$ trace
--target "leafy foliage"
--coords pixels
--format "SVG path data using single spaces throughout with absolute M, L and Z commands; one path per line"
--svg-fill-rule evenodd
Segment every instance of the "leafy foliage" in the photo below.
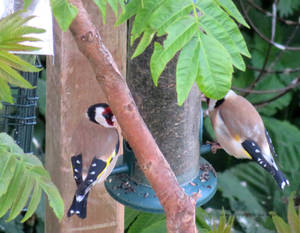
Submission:
M 288 16 L 290 15 L 300 7 L 300 2 L 297 0 L 286 0 L 284 1 L 279 1 L 278 6 L 279 12 L 281 17 L 282 16 Z
M 272 218 L 275 225 L 276 229 L 278 233 L 300 233 L 300 208 L 298 208 L 298 214 L 295 207 L 294 198 L 295 193 L 292 193 L 289 198 L 288 209 L 287 215 L 288 217 L 288 223 L 287 223 L 279 216 L 274 212 L 271 212 Z
M 40 71 L 36 67 L 26 62 L 20 58 L 10 53 L 10 51 L 29 51 L 38 50 L 39 48 L 22 44 L 22 42 L 29 41 L 36 41 L 40 40 L 33 37 L 25 36 L 32 33 L 41 33 L 45 31 L 43 29 L 33 28 L 24 24 L 34 17 L 29 17 L 23 18 L 21 15 L 22 11 L 19 11 L 4 18 L 0 20 L 0 107 L 2 106 L 1 101 L 5 101 L 11 103 L 13 101 L 10 89 L 9 84 L 25 88 L 33 88 L 30 83 L 23 78 L 16 70 L 19 70 L 27 72 L 35 72 Z
M 50 0 L 50 2 L 52 9 L 53 14 L 58 23 L 60 27 L 63 31 L 67 31 L 67 30 L 72 22 L 76 16 L 78 12 L 77 8 L 72 5 L 68 0 Z
M 166 220 L 164 214 L 153 214 L 142 212 L 129 208 L 125 208 L 125 229 L 127 233 L 150 233 L 154 232 L 159 233 L 163 233 L 167 232 L 166 225 Z M 229 216 L 228 221 L 227 221 L 224 210 L 222 212 L 219 219 L 215 220 L 201 208 L 197 208 L 196 213 L 196 223 L 198 230 L 202 233 L 230 233 L 233 225 L 234 219 L 232 216 Z
M 141 54 L 150 43 L 154 35 L 161 36 L 168 35 L 162 45 L 156 42 L 154 47 L 154 51 L 150 63 L 150 67 L 154 83 L 156 85 L 167 63 L 180 51 L 180 55 L 177 64 L 177 72 L 176 72 L 178 103 L 181 105 L 187 97 L 193 83 L 196 81 L 201 91 L 207 96 L 211 98 L 218 99 L 224 96 L 230 87 L 233 70 L 233 66 L 244 71 L 245 67 L 241 54 L 250 57 L 245 43 L 237 26 L 227 13 L 228 13 L 239 22 L 247 26 L 234 4 L 230 1 L 214 1 L 210 0 L 200 1 L 196 1 L 186 0 L 174 3 L 174 1 L 142 1 L 136 0 L 130 2 L 125 6 L 125 10 L 118 19 L 117 24 L 120 24 L 135 15 L 131 33 L 131 45 L 138 38 L 142 36 L 133 55 L 135 57 Z M 190 62 L 192 56 L 193 62 Z
M 27 212 L 21 221 L 24 222 L 34 213 L 41 199 L 42 191 L 46 192 L 50 205 L 53 209 L 57 217 L 61 219 L 64 213 L 64 203 L 57 189 L 51 180 L 49 175 L 38 158 L 33 155 L 23 153 L 22 149 L 17 145 L 11 137 L 4 133 L 0 133 L 0 160 L 3 165 L 3 168 L 0 173 L 0 217 L 1 217 L 10 210 L 7 222 L 17 217 L 23 209 L 25 207 L 27 207 Z
M 178 85 L 177 86 L 178 104 L 181 105 L 187 97 L 192 85 L 196 82 L 202 92 L 207 96 L 211 98 L 218 99 L 222 98 L 230 88 L 233 70 L 233 66 L 241 70 L 245 70 L 245 64 L 243 60 L 242 55 L 250 57 L 246 44 L 233 18 L 244 26 L 249 27 L 232 1 L 228 0 L 217 1 L 211 0 L 198 1 L 188 0 L 179 1 L 163 0 L 131 0 L 125 5 L 123 0 L 93 0 L 100 10 L 103 21 L 105 23 L 107 3 L 118 17 L 118 6 L 121 6 L 122 12 L 117 21 L 117 25 L 123 23 L 134 16 L 133 26 L 131 32 L 131 45 L 139 38 L 141 38 L 131 58 L 141 55 L 151 42 L 155 35 L 159 37 L 167 35 L 162 45 L 156 41 L 150 63 L 151 74 L 155 85 L 158 85 L 158 80 L 169 61 L 178 53 L 180 53 L 180 59 L 178 59 L 176 77 Z M 76 15 L 72 5 L 65 0 L 52 0 L 51 3 L 55 17 L 61 27 L 65 32 Z M 191 58 L 188 54 L 192 54 L 193 63 Z

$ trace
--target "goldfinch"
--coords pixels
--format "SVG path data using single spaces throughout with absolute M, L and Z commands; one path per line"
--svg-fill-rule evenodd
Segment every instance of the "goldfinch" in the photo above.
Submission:
M 104 103 L 99 103 L 101 104 L 96 104 L 89 107 L 87 112 L 87 116 L 90 121 L 108 128 L 113 128 L 117 131 L 118 139 L 114 150 L 111 154 L 100 156 L 94 157 L 88 170 L 87 176 L 83 180 L 82 173 L 82 154 L 72 156 L 71 161 L 73 172 L 73 176 L 75 180 L 77 187 L 71 206 L 67 212 L 67 216 L 70 217 L 75 214 L 81 218 L 85 218 L 86 216 L 87 201 L 90 189 L 96 184 L 104 181 L 108 177 L 115 166 L 120 145 L 118 132 L 116 128 L 116 120 L 109 106 Z
M 272 175 L 282 190 L 287 185 L 289 185 L 289 182 L 277 166 L 274 160 L 273 156 L 276 156 L 275 150 L 270 137 L 259 114 L 253 105 L 248 100 L 241 96 L 237 95 L 234 91 L 230 90 L 223 99 L 218 100 L 208 99 L 208 112 L 216 137 L 217 141 L 224 150 L 229 154 L 240 159 L 251 159 L 257 162 L 262 167 Z

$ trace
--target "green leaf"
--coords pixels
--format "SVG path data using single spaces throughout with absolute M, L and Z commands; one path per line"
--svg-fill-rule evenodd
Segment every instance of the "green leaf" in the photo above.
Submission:
M 72 5 L 68 0 L 50 0 L 51 5 L 53 14 L 58 23 L 60 27 L 63 31 L 67 31 L 67 30 L 72 22 L 75 18 L 78 12 L 77 8 Z
M 33 86 L 26 80 L 16 71 L 9 66 L 3 63 L 1 64 L 0 65 L 0 77 L 5 79 L 8 82 L 13 85 L 14 85 L 25 88 L 33 88 Z
M 189 0 L 187 0 L 177 1 L 174 5 L 174 1 L 170 0 L 166 0 L 159 4 L 159 7 L 157 7 L 151 16 L 150 20 L 149 18 L 150 27 L 158 31 L 158 36 L 161 36 L 166 33 L 166 28 L 168 27 L 174 22 L 182 17 L 189 15 L 193 10 L 193 2 Z
M 107 3 L 106 0 L 93 0 L 94 2 L 98 7 L 100 12 L 101 12 L 103 24 L 107 23 L 106 22 L 106 7 Z
M 41 33 L 45 31 L 44 29 L 36 28 L 23 25 L 26 23 L 33 18 L 34 18 L 34 16 L 30 16 L 24 18 L 19 15 L 25 11 L 19 11 L 15 13 L 7 16 L 7 17 L 1 19 L 0 22 L 0 49 L 8 51 L 30 51 L 39 49 L 39 48 L 32 46 L 28 46 L 20 44 L 18 43 L 25 41 L 38 41 L 38 39 L 36 39 L 30 36 L 26 37 L 25 35 L 33 33 Z
M 30 5 L 32 1 L 33 0 L 24 0 L 24 9 L 27 9 Z
M 13 97 L 12 99 L 10 88 L 8 84 L 4 79 L 0 78 L 0 104 L 2 100 L 3 101 L 10 103 L 13 103 Z
M 280 14 L 281 17 L 285 17 L 290 15 L 294 13 L 300 6 L 300 2 L 297 0 L 287 0 L 283 1 L 280 1 L 278 4 L 278 10 Z
M 159 222 L 165 218 L 163 214 L 155 214 L 145 213 L 141 213 L 134 222 L 131 226 L 128 231 L 128 233 L 140 233 L 144 230 L 151 227 L 153 224 Z M 152 232 L 157 232 L 155 231 L 154 231 Z M 165 230 L 164 232 L 166 232 Z
M 119 25 L 123 23 L 129 19 L 134 15 L 137 13 L 141 6 L 141 0 L 130 0 L 128 4 L 126 4 L 125 9 L 121 14 L 118 19 L 116 23 L 116 25 Z
M 232 39 L 238 47 L 240 53 L 247 57 L 251 57 L 251 56 L 248 50 L 245 42 L 236 24 L 223 10 L 218 7 L 217 3 L 213 0 L 200 0 L 202 1 L 197 1 L 197 6 L 202 13 L 206 15 L 208 15 L 215 18 L 219 23 L 223 25 L 223 27 L 227 29 L 227 34 L 231 35 Z
M 138 45 L 137 48 L 136 48 L 134 53 L 131 58 L 132 59 L 138 56 L 142 53 L 144 52 L 144 51 L 148 46 L 151 42 L 154 36 L 154 32 L 150 29 L 144 31 L 143 36 Z
M 15 199 L 10 211 L 9 217 L 8 217 L 7 221 L 11 221 L 13 219 L 17 217 L 17 216 L 23 209 L 26 205 L 31 193 L 33 186 L 34 180 L 29 176 L 25 172 L 24 177 L 25 179 L 23 185 L 22 183 L 23 187 L 21 190 L 19 190 L 17 198 Z
M 271 116 L 275 114 L 281 110 L 289 105 L 292 100 L 292 93 L 287 93 L 287 94 L 280 98 L 263 107 L 258 109 L 258 111 L 262 114 L 269 116 Z M 271 89 L 284 88 L 285 84 L 281 81 L 277 75 L 266 75 L 264 79 L 260 82 L 258 84 L 255 89 L 258 90 L 266 90 Z M 256 95 L 250 94 L 247 98 L 250 102 L 255 103 L 257 103 L 268 100 L 272 98 L 279 93 L 274 93 L 272 94 Z
M 0 212 L 0 218 L 10 209 L 19 192 L 21 192 L 20 187 L 22 188 L 24 183 L 24 175 L 23 177 L 24 172 L 24 168 L 23 164 L 19 163 L 18 162 L 17 167 L 15 170 L 14 176 L 11 182 L 5 195 L 1 196 L 0 201 L 0 207 L 1 205 Z
M 280 217 L 272 213 L 270 214 L 272 214 L 272 218 L 275 226 L 278 233 L 291 233 L 289 225 L 285 223 L 283 219 Z
M 230 88 L 231 86 L 232 73 L 233 71 L 231 57 L 222 45 L 213 37 L 209 35 L 201 34 L 200 38 L 200 59 L 199 72 L 196 81 L 199 88 L 208 98 L 217 99 L 223 98 Z
M 40 48 L 32 46 L 25 45 L 12 43 L 7 43 L 3 44 L 0 44 L 0 49 L 7 51 L 32 51 L 39 50 Z M 23 40 L 26 41 L 28 40 Z
M 155 43 L 154 51 L 151 58 L 150 63 L 150 67 L 154 83 L 156 85 L 158 84 L 158 80 L 162 72 L 167 64 L 174 56 L 186 43 L 190 41 L 195 33 L 198 26 L 193 17 L 187 16 L 176 21 L 167 28 L 168 38 L 164 41 L 164 45 L 163 49 L 158 43 Z
M 200 207 L 199 207 L 197 208 L 196 209 L 196 222 L 197 226 L 201 228 L 203 230 L 209 230 L 211 229 L 209 225 L 207 223 L 205 219 L 205 217 L 208 217 L 208 213 Z
M 250 27 L 246 22 L 235 5 L 232 0 L 218 0 L 217 3 L 224 8 L 226 12 L 234 18 L 241 24 L 246 27 L 250 29 Z
M 0 174 L 0 197 L 4 194 L 5 194 L 12 179 L 16 168 L 16 159 L 12 156 L 8 156 L 4 165 L 1 169 Z M 3 156 L 7 156 L 4 154 L 0 155 Z
M 136 220 L 137 216 L 143 213 L 139 211 L 126 206 L 125 207 L 125 211 L 124 226 L 124 230 L 128 230 L 126 229 Z
M 163 52 L 163 48 L 160 43 L 154 42 L 154 50 L 150 60 L 150 68 L 153 80 L 155 85 L 157 86 L 159 77 L 163 70 L 165 66 L 168 62 L 169 60 L 165 62 L 165 64 L 160 63 L 159 64 L 158 59 L 162 57 L 161 56 Z M 172 58 L 171 56 L 170 59 Z
M 232 39 L 232 35 L 228 33 L 227 28 L 216 19 L 208 15 L 203 15 L 200 19 L 199 24 L 200 22 L 201 27 L 205 30 L 205 32 L 212 36 L 220 42 L 224 47 L 230 55 L 232 59 L 233 65 L 239 69 L 244 71 L 245 69 L 245 64 L 239 50 L 238 46 Z
M 242 185 L 240 180 L 237 178 L 235 176 L 232 172 L 228 170 L 218 175 L 219 184 L 219 188 L 222 190 L 223 196 L 229 199 L 231 206 L 236 206 L 234 207 L 239 208 L 235 210 L 246 211 L 250 214 L 257 215 L 265 213 L 265 212 L 263 208 L 255 197 L 251 193 L 248 189 L 248 188 Z
M 288 211 L 288 222 L 290 226 L 291 230 L 292 233 L 299 233 L 300 231 L 300 221 L 298 217 L 294 203 L 294 193 L 295 195 L 294 191 L 290 196 L 289 198 Z M 299 215 L 300 217 L 300 212 Z
M 8 134 L 4 133 L 0 133 L 0 148 L 4 149 L 4 146 L 9 148 L 8 151 L 11 152 L 15 153 L 16 154 L 23 154 L 23 152 L 21 148 L 16 144 L 12 137 L 11 138 Z
M 55 214 L 59 220 L 61 220 L 64 214 L 64 202 L 58 190 L 55 185 L 51 182 L 50 178 L 46 176 L 42 177 L 41 176 L 41 181 L 40 186 L 42 189 L 47 195 L 49 201 L 49 205 L 52 207 Z M 40 168 L 41 170 L 45 171 L 47 171 L 41 168 Z
M 197 38 L 193 38 L 189 43 L 184 46 L 178 58 L 178 60 L 176 70 L 176 82 L 177 100 L 179 105 L 182 105 L 187 97 L 188 97 L 189 92 L 193 85 L 195 81 L 197 76 L 197 72 L 199 64 L 200 46 L 200 44 Z
M 59 219 L 61 219 L 64 213 L 64 203 L 57 189 L 51 180 L 49 173 L 47 172 L 38 158 L 31 154 L 24 154 L 22 150 L 18 147 L 11 137 L 4 133 L 0 133 L 0 162 L 3 163 L 7 160 L 6 164 L 1 174 L 1 185 L 2 183 L 2 175 L 4 176 L 4 180 L 8 182 L 10 178 L 11 181 L 5 193 L 0 198 L 0 218 L 10 209 L 10 214 L 7 222 L 13 219 L 17 216 L 27 203 L 33 189 L 32 197 L 28 209 L 28 211 L 23 220 L 29 218 L 34 212 L 38 205 L 38 203 L 41 197 L 41 189 L 47 194 L 50 205 L 54 210 L 54 212 Z M 14 160 L 16 164 L 16 168 L 7 175 L 7 169 L 12 168 L 10 160 Z M 9 159 L 4 159 L 7 154 L 9 155 Z M 11 180 L 10 175 L 13 176 Z
M 166 220 L 165 219 L 155 222 L 148 227 L 146 227 L 141 231 L 139 232 L 142 233 L 154 233 L 152 232 L 159 233 L 163 233 L 167 232 L 166 224 Z
M 116 17 L 118 16 L 118 6 L 119 0 L 107 0 L 107 1 L 111 7 Z
M 46 114 L 46 81 L 42 79 L 40 79 L 39 78 L 37 87 L 37 91 L 39 98 L 38 102 L 39 112 L 45 116 Z
M 21 221 L 22 223 L 29 219 L 34 213 L 38 206 L 40 202 L 42 195 L 42 191 L 40 187 L 36 184 L 34 187 L 33 194 L 32 192 L 31 200 L 28 207 L 25 215 Z
M 131 46 L 135 40 L 141 35 L 143 31 L 153 31 L 152 29 L 148 28 L 148 23 L 150 19 L 150 17 L 154 10 L 158 8 L 161 1 L 162 0 L 155 0 L 151 1 L 145 1 L 143 7 L 140 7 L 136 13 L 136 15 L 132 26 L 131 35 Z
M 5 51 L 0 51 L 0 64 L 3 63 L 15 69 L 27 72 L 37 72 L 41 70 L 42 69 L 37 68 L 29 63 L 14 55 Z

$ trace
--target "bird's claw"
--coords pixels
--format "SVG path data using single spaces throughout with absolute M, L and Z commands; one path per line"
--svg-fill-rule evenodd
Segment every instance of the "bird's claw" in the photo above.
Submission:
M 221 145 L 217 142 L 206 141 L 206 144 L 210 144 L 211 146 L 211 151 L 214 155 L 216 153 L 218 149 L 222 149 Z

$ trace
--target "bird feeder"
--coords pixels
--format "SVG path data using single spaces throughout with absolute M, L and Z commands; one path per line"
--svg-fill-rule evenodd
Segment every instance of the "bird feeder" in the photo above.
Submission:
M 25 153 L 32 152 L 31 147 L 32 138 L 34 127 L 36 123 L 36 110 L 38 98 L 36 88 L 30 89 L 21 88 L 12 86 L 11 89 L 15 103 L 11 104 L 3 101 L 3 112 L 1 116 L 2 120 L 2 127 L 3 131 L 11 135 L 19 146 L 23 149 Z M 38 79 L 40 75 L 40 72 L 19 72 L 33 87 L 37 86 Z M 41 68 L 40 62 L 36 62 L 36 68 Z
M 141 114 L 160 148 L 175 174 L 180 185 L 189 196 L 201 191 L 201 196 L 198 200 L 196 205 L 199 206 L 209 201 L 216 191 L 216 178 L 214 170 L 210 164 L 199 155 L 210 151 L 210 145 L 201 145 L 203 122 L 203 116 L 201 108 L 200 92 L 196 86 L 192 88 L 188 98 L 182 106 L 178 106 L 177 102 L 175 73 L 176 67 L 176 58 L 167 65 L 166 69 L 160 78 L 158 87 L 155 87 L 149 73 L 149 64 L 152 46 L 145 51 L 143 55 L 133 60 L 130 60 L 128 65 L 127 82 Z M 124 147 L 123 165 L 115 168 L 112 174 L 105 182 L 105 187 L 112 197 L 121 203 L 143 211 L 160 213 L 164 211 L 153 190 L 135 160 L 134 155 L 129 145 L 125 142 Z

